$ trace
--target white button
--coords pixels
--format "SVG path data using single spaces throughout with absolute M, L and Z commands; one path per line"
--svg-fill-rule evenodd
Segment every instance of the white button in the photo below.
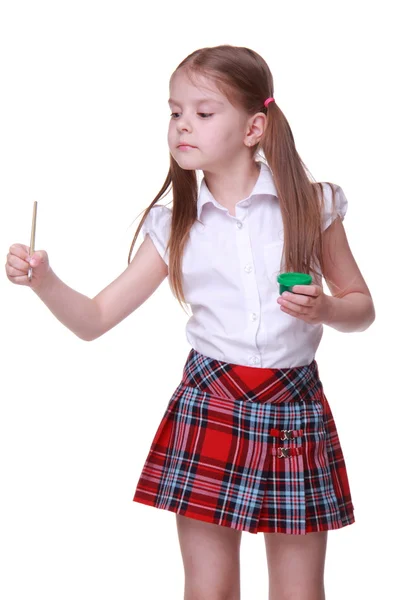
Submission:
M 240 221 L 237 221 L 236 224 L 239 229 L 241 229 L 243 225 Z
M 244 270 L 248 273 L 250 273 L 252 270 L 252 266 L 249 264 L 247 264 L 244 268 Z
M 252 314 L 251 312 L 251 320 L 254 321 L 257 319 L 257 314 L 253 312 Z
M 250 363 L 252 364 L 256 364 L 260 362 L 260 360 L 258 356 L 254 356 L 250 357 Z

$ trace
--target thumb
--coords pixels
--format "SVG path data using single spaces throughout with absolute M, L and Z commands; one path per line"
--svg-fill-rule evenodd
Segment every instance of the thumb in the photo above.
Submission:
M 27 258 L 28 261 L 31 266 L 36 266 L 40 264 L 42 262 L 44 262 L 45 256 L 45 252 L 43 251 L 36 251 L 31 256 Z

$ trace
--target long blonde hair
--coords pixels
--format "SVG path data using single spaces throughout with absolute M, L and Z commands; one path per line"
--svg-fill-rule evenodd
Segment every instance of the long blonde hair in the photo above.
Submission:
M 322 254 L 322 216 L 324 207 L 323 185 L 314 179 L 301 159 L 296 149 L 293 135 L 287 119 L 275 101 L 264 106 L 265 99 L 274 96 L 273 77 L 264 59 L 256 52 L 248 48 L 228 45 L 198 49 L 190 54 L 179 64 L 174 73 L 179 69 L 185 69 L 185 74 L 190 78 L 198 74 L 210 78 L 233 105 L 241 107 L 249 116 L 262 111 L 268 116 L 264 133 L 258 144 L 252 148 L 253 156 L 262 151 L 272 173 L 279 200 L 284 228 L 284 242 L 283 249 L 284 265 L 283 270 L 305 273 L 313 273 L 319 282 L 325 271 Z M 167 247 L 169 251 L 169 283 L 182 308 L 185 301 L 182 284 L 182 259 L 184 250 L 192 225 L 197 219 L 198 184 L 195 170 L 182 169 L 170 153 L 170 167 L 166 178 L 158 194 L 147 208 L 137 228 L 129 251 L 128 264 L 141 227 L 152 207 L 172 188 L 173 199 L 171 229 Z M 332 190 L 333 212 L 335 211 L 335 191 L 332 183 L 328 182 Z M 313 266 L 319 265 L 319 273 Z

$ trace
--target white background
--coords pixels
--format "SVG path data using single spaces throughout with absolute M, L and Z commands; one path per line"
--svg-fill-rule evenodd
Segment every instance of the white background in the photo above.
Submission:
M 116 1 L 20 2 L 2 1 L 0 15 L 0 119 L 1 200 L 0 241 L 4 264 L 11 243 L 29 243 L 33 201 L 38 200 L 36 249 L 47 249 L 54 272 L 70 286 L 92 298 L 126 268 L 130 244 L 142 210 L 155 198 L 167 175 L 169 161 L 167 140 L 169 77 L 180 61 L 195 49 L 225 43 L 250 47 L 264 56 L 274 76 L 275 98 L 291 125 L 300 155 L 316 179 L 341 185 L 350 203 L 344 224 L 352 250 L 371 291 L 376 309 L 376 321 L 366 332 L 345 334 L 327 327 L 316 357 L 327 397 L 333 411 L 347 465 L 357 523 L 329 533 L 325 575 L 326 595 L 330 600 L 375 599 L 395 593 L 396 575 L 399 494 L 398 469 L 399 392 L 397 384 L 399 324 L 398 313 L 398 232 L 399 224 L 398 145 L 399 133 L 398 50 L 394 2 L 208 2 L 139 3 Z M 153 296 L 121 324 L 93 343 L 84 343 L 60 323 L 29 288 L 10 284 L 3 270 L 1 293 L 0 531 L 0 596 L 5 600 L 39 597 L 43 599 L 183 599 L 183 569 L 173 513 L 131 502 L 138 477 L 165 407 L 180 378 L 189 347 L 184 329 L 187 318 L 164 281 Z M 241 550 L 242 599 L 267 599 L 268 577 L 263 535 L 243 534 Z

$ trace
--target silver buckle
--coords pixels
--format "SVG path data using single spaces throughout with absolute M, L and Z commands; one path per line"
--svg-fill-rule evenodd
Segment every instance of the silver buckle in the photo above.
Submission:
M 281 433 L 285 434 L 279 438 L 282 440 L 287 440 L 292 439 L 294 438 L 293 431 L 294 430 L 281 430 Z
M 288 457 L 288 454 L 289 448 L 278 447 L 278 457 L 281 458 L 283 457 L 286 458 Z

